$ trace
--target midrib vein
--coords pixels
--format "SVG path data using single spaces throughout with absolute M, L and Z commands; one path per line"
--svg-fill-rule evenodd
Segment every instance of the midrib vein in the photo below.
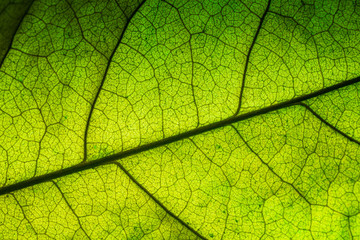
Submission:
M 175 142 L 181 140 L 197 135 L 222 127 L 254 117 L 284 108 L 297 104 L 301 102 L 327 93 L 339 89 L 356 83 L 360 81 L 360 75 L 359 77 L 351 79 L 306 95 L 300 96 L 285 102 L 280 103 L 257 110 L 236 116 L 231 117 L 214 123 L 191 130 L 174 136 L 169 137 L 147 144 L 102 158 L 92 161 L 79 163 L 79 164 L 63 169 L 29 179 L 10 185 L 0 188 L 0 196 L 18 190 L 61 177 L 93 168 L 119 160 L 124 158 L 130 156 Z

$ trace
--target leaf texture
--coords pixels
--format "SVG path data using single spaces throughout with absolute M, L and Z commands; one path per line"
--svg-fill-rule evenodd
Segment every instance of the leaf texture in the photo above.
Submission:
M 360 158 L 360 7 L 357 1 L 260 0 L 224 1 L 143 0 L 139 1 L 115 0 L 100 1 L 94 0 L 12 1 L 0 2 L 0 205 L 0 239 L 356 239 L 360 238 Z

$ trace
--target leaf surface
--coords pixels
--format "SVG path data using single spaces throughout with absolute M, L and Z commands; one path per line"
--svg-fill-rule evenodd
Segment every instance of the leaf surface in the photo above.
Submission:
M 120 0 L 96 1 L 44 1 L 6 1 L 0 5 L 0 19 L 5 19 L 9 24 L 0 23 L 0 239 L 303 239 L 355 239 L 360 237 L 359 201 L 360 111 L 359 88 L 360 56 L 360 9 L 356 1 L 170 1 L 145 0 L 140 2 Z

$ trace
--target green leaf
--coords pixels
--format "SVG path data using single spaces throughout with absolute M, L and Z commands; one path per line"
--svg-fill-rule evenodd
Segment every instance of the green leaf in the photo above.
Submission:
M 216 1 L 146 0 L 139 1 L 113 0 L 39 0 L 29 1 L 5 0 L 0 5 L 0 239 L 360 239 L 360 58 L 360 8 L 357 1 L 280 1 L 220 0 Z

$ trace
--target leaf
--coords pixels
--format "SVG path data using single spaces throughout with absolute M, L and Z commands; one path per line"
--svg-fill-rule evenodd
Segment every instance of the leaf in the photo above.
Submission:
M 360 237 L 359 199 L 360 195 L 360 100 L 360 60 L 360 10 L 357 1 L 234 1 L 124 1 L 45 0 L 23 1 L 8 0 L 0 3 L 0 179 L 0 239 L 266 239 L 356 239 Z
M 7 51 L 9 48 L 13 37 L 21 21 L 23 16 L 25 16 L 30 6 L 31 1 L 25 1 L 19 0 L 17 1 L 5 0 L 0 3 L 0 44 L 1 42 L 0 49 L 0 62 L 2 62 L 5 56 Z

